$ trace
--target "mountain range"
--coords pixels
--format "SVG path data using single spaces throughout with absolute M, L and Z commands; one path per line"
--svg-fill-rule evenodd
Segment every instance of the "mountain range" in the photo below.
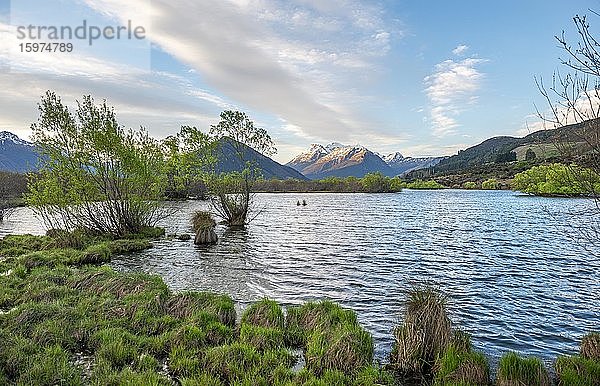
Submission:
M 361 146 L 348 146 L 337 143 L 332 143 L 325 146 L 314 143 L 308 151 L 300 154 L 286 164 L 311 179 L 319 179 L 329 177 L 346 177 L 350 176 L 361 177 L 369 173 L 378 172 L 390 177 L 401 175 L 414 170 L 433 167 L 446 157 L 429 157 L 419 158 L 405 157 L 399 152 L 386 155 L 381 155 Z
M 0 131 L 0 170 L 21 173 L 23 173 L 35 170 L 38 160 L 38 155 L 33 144 L 27 141 L 21 139 L 16 135 L 7 131 Z

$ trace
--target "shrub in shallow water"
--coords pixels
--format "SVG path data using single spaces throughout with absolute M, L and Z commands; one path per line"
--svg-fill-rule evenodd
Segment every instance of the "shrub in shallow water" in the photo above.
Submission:
M 312 333 L 308 339 L 306 354 L 306 363 L 308 368 L 319 376 L 324 370 L 339 370 L 349 375 L 354 373 L 367 366 L 371 365 L 373 358 L 373 343 L 371 335 L 358 325 L 349 325 L 341 325 L 337 328 L 325 331 L 316 331 Z
M 268 328 L 276 328 L 283 329 L 285 322 L 283 311 L 281 307 L 274 301 L 273 301 L 266 298 L 253 304 L 243 313 L 241 320 L 242 324 L 248 324 Z
M 581 344 L 581 348 L 580 352 L 582 357 L 593 360 L 600 361 L 600 333 L 591 333 L 583 337 Z
M 216 227 L 216 222 L 213 217 L 211 213 L 206 211 L 196 211 L 192 218 L 192 224 L 193 230 L 196 234 L 202 230 L 209 229 Z
M 551 381 L 547 371 L 542 362 L 537 358 L 532 357 L 528 358 L 519 357 L 516 353 L 512 352 L 503 356 L 499 363 L 497 378 L 497 386 L 518 386 L 522 385 L 541 386 L 551 386 Z
M 600 385 L 600 362 L 581 357 L 582 356 L 570 356 L 568 357 L 559 357 L 555 363 L 555 368 L 559 386 L 595 386 Z
M 440 386 L 447 385 L 484 386 L 489 385 L 489 366 L 487 360 L 483 354 L 475 352 L 462 350 L 451 345 L 438 360 L 436 364 L 435 384 Z

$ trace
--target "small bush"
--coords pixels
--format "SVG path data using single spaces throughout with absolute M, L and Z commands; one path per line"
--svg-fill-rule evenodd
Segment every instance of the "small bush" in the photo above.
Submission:
M 242 315 L 242 324 L 248 324 L 268 328 L 276 328 L 283 329 L 285 323 L 283 311 L 279 305 L 274 301 L 265 298 L 262 300 L 251 305 Z
M 493 177 L 482 182 L 482 189 L 487 190 L 497 190 L 501 188 L 501 184 L 495 179 Z
M 342 325 L 336 329 L 328 331 L 316 331 L 308 339 L 306 354 L 306 359 L 307 367 L 316 374 L 319 375 L 326 370 L 339 370 L 349 375 L 354 373 L 364 367 L 371 365 L 373 358 L 373 343 L 371 335 L 358 325 Z
M 521 358 L 515 353 L 511 352 L 503 356 L 500 361 L 498 370 L 497 381 L 497 386 L 514 386 L 523 385 L 550 386 L 551 382 L 547 371 L 542 362 L 537 358 Z
M 600 361 L 600 333 L 591 333 L 583 337 L 581 344 L 581 348 L 580 352 L 582 357 L 593 360 Z
M 408 183 L 406 187 L 409 189 L 430 190 L 444 189 L 443 185 L 433 180 L 425 181 L 419 179 Z
M 462 189 L 472 190 L 477 189 L 477 183 L 472 181 L 467 181 L 469 182 L 465 182 L 462 187 L 464 188 Z
M 572 356 L 568 357 L 559 357 L 555 364 L 555 368 L 559 385 L 564 386 L 595 386 L 600 385 L 600 362 L 577 356 Z
M 181 386 L 223 386 L 223 384 L 218 378 L 206 373 L 202 373 L 201 375 L 195 377 L 189 378 L 185 378 L 181 380 Z

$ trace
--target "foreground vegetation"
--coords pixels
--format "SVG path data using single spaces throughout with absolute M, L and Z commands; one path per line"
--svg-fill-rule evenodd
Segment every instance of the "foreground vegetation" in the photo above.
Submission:
M 453 325 L 446 311 L 447 298 L 431 288 L 417 288 L 408 295 L 402 324 L 394 332 L 395 342 L 388 364 L 382 367 L 373 364 L 373 342 L 370 334 L 361 327 L 354 312 L 327 301 L 288 307 L 286 312 L 274 301 L 265 299 L 253 304 L 238 319 L 234 303 L 228 296 L 194 292 L 172 293 L 158 276 L 135 273 L 119 273 L 99 264 L 109 261 L 112 255 L 152 247 L 147 238 L 159 236 L 162 230 L 147 229 L 146 233 L 119 240 L 103 238 L 82 232 L 51 231 L 48 236 L 8 236 L 0 241 L 0 384 L 73 385 L 83 384 L 100 385 L 148 384 L 156 385 L 385 385 L 433 383 L 437 385 L 490 385 L 490 370 L 485 356 L 473 350 L 469 336 Z M 580 355 L 559 358 L 556 362 L 556 371 L 560 385 L 597 385 L 600 380 L 600 334 L 590 334 L 583 339 Z M 497 385 L 547 385 L 550 378 L 541 361 L 509 353 L 501 360 L 497 378 Z M 302 356 L 305 364 L 298 366 Z

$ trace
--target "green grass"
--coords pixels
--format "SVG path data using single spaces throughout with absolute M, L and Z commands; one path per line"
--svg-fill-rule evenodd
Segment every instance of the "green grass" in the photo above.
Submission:
M 447 297 L 434 288 L 428 287 L 416 287 L 409 292 L 405 303 L 404 318 L 403 324 L 395 329 L 394 334 L 395 341 L 390 358 L 391 365 L 397 371 L 408 377 L 419 376 L 430 376 L 435 361 L 446 349 L 452 340 L 453 334 L 451 323 L 446 310 Z
M 443 386 L 447 385 L 484 386 L 489 384 L 489 365 L 487 360 L 483 354 L 476 352 L 466 351 L 462 348 L 457 348 L 450 346 L 438 360 L 436 364 L 435 379 L 435 385 Z
M 253 304 L 247 309 L 245 311 L 242 316 L 242 324 L 248 324 L 268 328 L 274 328 L 283 329 L 285 324 L 284 314 L 282 308 L 274 301 L 265 298 L 262 300 Z
M 349 375 L 353 374 L 363 368 L 372 364 L 373 358 L 373 343 L 371 335 L 358 325 L 350 324 L 346 324 L 338 327 L 332 330 L 324 331 L 316 331 L 311 334 L 308 340 L 306 355 L 307 367 L 317 375 L 321 374 L 324 370 L 337 370 Z
M 497 379 L 497 386 L 531 385 L 544 386 L 551 385 L 551 381 L 547 371 L 542 362 L 537 358 L 532 357 L 528 358 L 519 357 L 516 353 L 512 352 L 502 356 L 499 365 Z
M 284 345 L 284 333 L 282 329 L 278 328 L 270 328 L 252 325 L 253 324 L 242 324 L 240 331 L 240 342 L 247 344 L 262 352 L 263 351 L 282 348 Z
M 593 386 L 600 385 L 600 362 L 578 356 L 571 356 L 567 357 L 559 357 L 555 364 L 555 368 L 559 385 L 564 386 Z

